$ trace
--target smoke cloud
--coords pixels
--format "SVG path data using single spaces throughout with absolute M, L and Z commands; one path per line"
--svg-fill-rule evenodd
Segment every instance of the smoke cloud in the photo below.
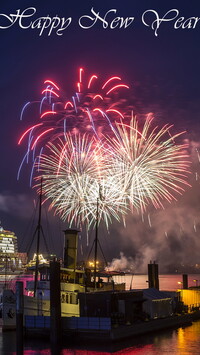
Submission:
M 105 269 L 108 271 L 130 271 L 134 270 L 135 266 L 135 263 L 133 258 L 131 257 L 126 257 L 123 252 L 120 252 L 120 258 L 115 258 L 111 261 L 113 262 L 108 263 L 108 265 Z
M 147 265 L 151 260 L 159 263 L 160 272 L 189 272 L 198 271 L 199 256 L 200 244 L 200 190 L 199 186 L 200 180 L 200 143 L 193 141 L 189 142 L 189 149 L 192 162 L 191 167 L 191 172 L 189 180 L 191 187 L 188 187 L 181 197 L 179 195 L 177 201 L 170 204 L 166 203 L 164 209 L 155 210 L 153 207 L 148 209 L 147 213 L 143 216 L 137 214 L 129 215 L 126 221 L 126 228 L 121 224 L 115 224 L 112 228 L 108 242 L 117 247 L 121 251 L 119 259 L 114 257 L 109 266 L 109 270 L 130 270 L 136 272 L 143 273 L 147 273 Z

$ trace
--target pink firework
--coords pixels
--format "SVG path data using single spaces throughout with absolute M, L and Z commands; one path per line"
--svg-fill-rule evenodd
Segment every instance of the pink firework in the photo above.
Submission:
M 129 89 L 128 85 L 124 84 L 119 76 L 113 76 L 102 83 L 98 76 L 93 74 L 88 78 L 85 77 L 83 68 L 79 69 L 78 81 L 76 85 L 76 92 L 71 98 L 67 97 L 61 90 L 58 85 L 51 80 L 45 80 L 44 84 L 45 86 L 42 92 L 42 97 L 39 106 L 39 112 L 35 123 L 24 132 L 19 139 L 18 144 L 22 144 L 27 138 L 29 150 L 34 150 L 34 148 L 40 148 L 45 145 L 46 140 L 53 141 L 67 132 L 78 133 L 78 132 L 95 134 L 97 138 L 100 138 L 105 130 L 113 129 L 113 125 L 117 120 L 125 118 L 120 108 L 123 101 L 119 99 L 121 91 Z M 21 118 L 30 104 L 30 102 L 23 107 Z
M 104 81 L 94 74 L 88 77 L 85 74 L 83 68 L 80 68 L 78 74 L 78 80 L 76 84 L 76 89 L 75 94 L 71 97 L 67 97 L 56 83 L 48 79 L 44 81 L 44 87 L 41 92 L 43 98 L 38 102 L 28 102 L 23 108 L 21 114 L 21 121 L 26 111 L 33 104 L 39 105 L 38 115 L 33 125 L 26 129 L 18 140 L 18 145 L 26 144 L 27 148 L 18 172 L 18 179 L 20 174 L 22 166 L 26 161 L 28 164 L 31 156 L 33 161 L 31 177 L 32 178 L 33 169 L 43 150 L 48 142 L 53 142 L 60 137 L 64 137 L 67 133 L 76 134 L 80 133 L 82 134 L 86 133 L 92 136 L 95 135 L 100 141 L 104 134 L 111 134 L 115 126 L 115 122 L 125 119 L 121 107 L 124 107 L 124 99 L 120 99 L 120 95 L 130 87 L 123 83 L 122 79 L 118 76 L 113 76 Z

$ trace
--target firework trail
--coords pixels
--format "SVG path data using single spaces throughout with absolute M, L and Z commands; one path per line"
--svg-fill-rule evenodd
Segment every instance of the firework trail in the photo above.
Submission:
M 64 135 L 68 132 L 75 134 L 80 133 L 86 133 L 96 136 L 99 140 L 107 131 L 111 132 L 116 120 L 123 119 L 124 117 L 119 107 L 124 105 L 124 100 L 120 100 L 119 91 L 125 91 L 130 87 L 123 83 L 121 78 L 117 76 L 110 77 L 108 80 L 102 82 L 97 75 L 92 75 L 88 78 L 84 75 L 84 71 L 80 67 L 78 81 L 75 94 L 68 99 L 57 84 L 50 80 L 44 82 L 45 87 L 42 91 L 42 97 L 40 102 L 29 102 L 25 104 L 22 110 L 20 117 L 21 121 L 31 104 L 39 104 L 38 116 L 34 125 L 28 128 L 21 136 L 17 144 L 20 145 L 25 141 L 27 145 L 26 153 L 23 159 L 22 164 L 29 161 L 30 155 L 35 159 L 41 149 L 44 148 L 48 141 L 54 142 L 57 138 Z M 22 166 L 20 166 L 18 176 L 19 174 Z

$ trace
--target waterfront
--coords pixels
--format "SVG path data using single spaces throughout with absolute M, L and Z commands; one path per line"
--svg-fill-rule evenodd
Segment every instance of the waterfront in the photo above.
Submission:
M 77 342 L 66 343 L 61 353 L 63 355 L 90 355 L 127 354 L 155 355 L 166 354 L 175 354 L 179 355 L 196 354 L 200 354 L 200 321 L 198 321 L 189 326 L 182 328 L 157 332 L 143 336 L 139 336 L 135 339 L 130 339 L 127 341 L 119 342 L 112 344 L 108 344 Z M 24 347 L 24 355 L 44 355 L 52 353 L 50 349 L 49 342 L 46 341 L 26 340 Z M 16 354 L 16 345 L 15 332 L 8 332 L 4 333 L 0 333 L 0 354 L 4 355 L 12 355 Z M 131 284 L 134 289 L 148 288 L 147 275 L 127 275 L 114 277 L 117 282 L 126 282 L 126 288 L 129 289 Z M 159 275 L 160 289 L 173 291 L 182 285 L 177 283 L 182 281 L 182 275 L 177 274 L 175 275 Z M 189 286 L 194 286 L 200 279 L 200 275 L 196 274 L 188 275 L 188 282 Z M 21 277 L 21 280 L 26 280 L 26 277 Z M 15 279 L 20 280 L 19 276 Z M 54 352 L 54 354 L 58 354 L 58 352 Z

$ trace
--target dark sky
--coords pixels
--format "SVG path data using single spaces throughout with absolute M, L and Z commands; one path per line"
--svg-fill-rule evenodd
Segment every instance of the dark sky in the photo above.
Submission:
M 81 65 L 88 74 L 98 73 L 104 80 L 114 74 L 120 76 L 130 86 L 129 97 L 138 115 L 152 112 L 158 124 L 173 123 L 176 131 L 187 130 L 185 138 L 189 141 L 193 159 L 192 182 L 193 186 L 177 204 L 166 208 L 164 212 L 151 211 L 153 227 L 149 228 L 149 223 L 143 224 L 140 217 L 129 217 L 126 229 L 120 224 L 114 224 L 108 237 L 105 228 L 102 229 L 102 244 L 108 246 L 108 259 L 119 256 L 120 250 L 128 257 L 136 257 L 138 265 L 150 258 L 163 259 L 166 265 L 175 250 L 178 262 L 197 262 L 191 254 L 192 247 L 200 248 L 199 237 L 199 182 L 193 177 L 199 169 L 195 150 L 200 144 L 199 136 L 200 128 L 199 120 L 200 70 L 200 22 L 196 24 L 196 28 L 174 29 L 175 20 L 162 22 L 155 37 L 155 30 L 142 24 L 142 14 L 147 10 L 155 10 L 162 18 L 170 9 L 177 9 L 179 13 L 177 18 L 184 17 L 185 26 L 189 24 L 188 17 L 200 17 L 200 4 L 195 1 L 103 1 L 31 1 L 1 1 L 0 13 L 9 16 L 16 13 L 19 8 L 21 12 L 29 7 L 33 7 L 37 10 L 33 18 L 22 20 L 24 26 L 41 16 L 72 17 L 72 22 L 60 37 L 54 29 L 49 37 L 47 28 L 40 37 L 38 29 L 20 29 L 19 19 L 10 28 L 2 29 L 10 21 L 0 14 L 0 106 L 1 120 L 0 139 L 1 159 L 0 182 L 0 219 L 4 228 L 16 232 L 23 250 L 27 247 L 31 232 L 26 229 L 31 218 L 35 194 L 29 187 L 30 169 L 26 166 L 17 182 L 17 171 L 23 155 L 23 148 L 19 149 L 17 142 L 21 134 L 34 120 L 33 111 L 24 123 L 19 120 L 22 107 L 26 102 L 40 99 L 44 80 L 49 77 L 56 82 L 70 95 L 74 92 L 78 69 Z M 84 15 L 92 16 L 91 11 L 92 6 L 103 18 L 108 10 L 116 9 L 117 13 L 110 12 L 108 16 L 108 27 L 104 28 L 99 19 L 90 30 L 81 28 L 78 22 L 79 18 Z M 68 226 L 58 223 L 58 218 L 51 225 L 55 251 L 60 254 L 62 235 L 58 230 Z M 117 16 L 135 18 L 132 24 L 126 29 L 110 29 L 111 20 Z M 155 19 L 155 13 L 149 13 L 145 19 L 150 25 Z M 133 237 L 132 226 L 137 226 Z M 83 237 L 83 247 L 85 244 L 85 237 Z

